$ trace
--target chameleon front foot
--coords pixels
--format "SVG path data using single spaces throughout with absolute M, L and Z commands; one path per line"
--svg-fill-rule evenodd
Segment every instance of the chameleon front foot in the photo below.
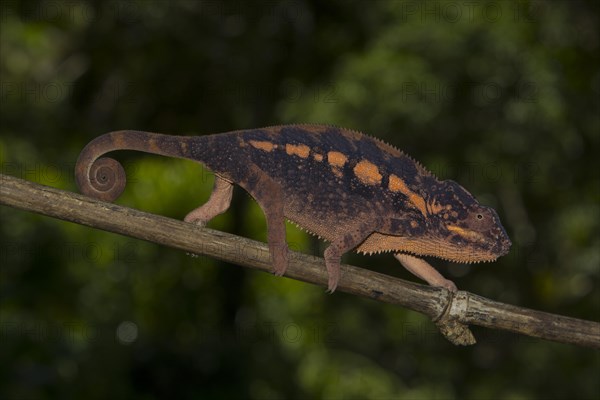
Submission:
M 424 280 L 432 286 L 445 288 L 454 293 L 458 291 L 457 286 L 451 281 L 443 277 L 437 270 L 424 260 L 420 258 L 408 254 L 398 253 L 393 255 L 397 258 L 406 269 L 416 276 Z

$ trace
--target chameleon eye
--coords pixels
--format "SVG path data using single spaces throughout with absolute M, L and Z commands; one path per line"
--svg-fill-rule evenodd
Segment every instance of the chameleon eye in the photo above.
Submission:
M 478 220 L 482 220 L 483 219 L 483 215 L 481 214 L 477 214 L 477 216 L 476 216 Z

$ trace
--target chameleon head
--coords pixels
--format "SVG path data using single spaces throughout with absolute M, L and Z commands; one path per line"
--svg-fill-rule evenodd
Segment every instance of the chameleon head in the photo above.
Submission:
M 389 224 L 384 232 L 374 232 L 356 250 L 365 253 L 391 252 L 408 253 L 419 256 L 432 256 L 456 262 L 468 263 L 494 260 L 503 255 L 507 254 L 511 246 L 511 242 L 500 222 L 498 215 L 492 208 L 479 204 L 475 198 L 461 186 L 452 181 L 439 181 L 435 179 L 427 184 L 429 191 L 418 193 L 413 192 L 409 198 L 412 203 L 417 205 L 409 215 L 403 210 L 399 214 L 389 217 Z
M 501 256 L 507 254 L 511 246 L 511 242 L 503 227 L 495 210 L 490 207 L 482 205 L 468 192 L 454 181 L 447 180 L 442 182 L 428 203 L 430 229 L 428 229 L 433 245 L 437 247 L 436 256 L 457 262 L 469 262 L 492 261 Z

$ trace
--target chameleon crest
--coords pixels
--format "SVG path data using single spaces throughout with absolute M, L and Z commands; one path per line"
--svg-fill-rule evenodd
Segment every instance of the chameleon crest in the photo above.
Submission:
M 205 136 L 175 136 L 137 131 L 117 131 L 100 136 L 88 144 L 80 154 L 76 167 L 76 180 L 82 193 L 111 202 L 120 195 L 125 185 L 125 175 L 121 166 L 114 159 L 98 157 L 113 150 L 134 150 L 197 161 L 215 173 L 215 185 L 209 200 L 186 216 L 185 221 L 203 224 L 229 208 L 234 183 L 241 186 L 258 202 L 266 217 L 269 249 L 275 274 L 283 275 L 287 266 L 288 249 L 285 238 L 285 218 L 331 243 L 323 253 L 329 278 L 328 289 L 332 293 L 339 283 L 341 255 L 350 250 L 366 253 L 392 252 L 406 268 L 432 285 L 457 290 L 453 282 L 446 279 L 419 256 L 433 256 L 456 262 L 468 263 L 493 260 L 509 251 L 511 243 L 494 209 L 481 204 L 459 184 L 450 180 L 440 181 L 422 166 L 397 149 L 374 138 L 355 131 L 330 126 L 329 125 L 286 125 L 237 131 Z

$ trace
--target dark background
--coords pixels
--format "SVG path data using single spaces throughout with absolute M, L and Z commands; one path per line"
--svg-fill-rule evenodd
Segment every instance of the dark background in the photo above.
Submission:
M 503 302 L 590 320 L 600 318 L 599 41 L 598 1 L 283 1 L 0 1 L 0 157 L 2 173 L 73 191 L 72 171 L 78 153 L 88 141 L 107 131 L 129 128 L 179 134 L 205 134 L 284 123 L 319 122 L 357 129 L 382 138 L 412 155 L 443 179 L 456 179 L 482 202 L 496 208 L 513 242 L 512 252 L 495 263 L 466 266 L 434 260 L 435 265 L 463 289 Z M 179 251 L 9 208 L 0 207 L 0 399 L 311 398 L 484 399 L 599 399 L 600 352 L 474 327 L 479 344 L 466 348 L 452 347 L 421 314 L 341 293 L 326 295 L 323 288 L 226 264 L 205 257 L 193 258 Z M 179 219 L 209 196 L 213 177 L 194 163 L 122 151 L 130 182 L 116 203 Z M 210 227 L 265 241 L 265 222 L 259 207 L 239 188 L 230 211 L 211 222 Z M 406 279 L 414 279 L 390 255 L 371 257 L 348 255 L 345 261 Z M 290 248 L 320 255 L 324 244 L 289 226 Z

